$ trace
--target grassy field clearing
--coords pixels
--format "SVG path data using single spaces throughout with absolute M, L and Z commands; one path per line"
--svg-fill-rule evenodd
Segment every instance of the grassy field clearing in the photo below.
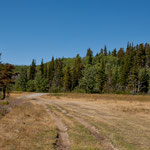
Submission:
M 13 109 L 0 120 L 0 149 L 5 150 L 22 150 L 31 149 L 35 150 L 40 149 L 51 150 L 55 149 L 62 150 L 149 150 L 150 148 L 150 96 L 146 95 L 124 95 L 106 94 L 102 95 L 94 94 L 49 94 L 38 97 L 34 94 L 35 97 L 26 98 L 22 101 L 24 95 L 25 96 L 30 95 L 30 93 L 16 93 L 16 92 L 11 95 L 13 97 L 8 100 L 0 103 L 1 106 L 10 105 L 12 98 L 18 97 L 23 97 L 19 99 L 23 102 Z M 69 142 L 69 148 L 63 147 L 63 141 L 65 144 L 65 140 Z M 61 137 L 62 132 L 65 132 L 68 136 Z
M 119 149 L 124 150 L 128 149 L 135 150 L 149 150 L 150 148 L 150 119 L 150 96 L 137 95 L 131 96 L 133 95 L 112 95 L 114 94 L 107 95 L 83 94 L 51 94 L 43 97 L 49 99 L 54 100 L 57 105 L 65 110 L 69 113 L 80 118 L 82 118 L 95 127 L 99 130 L 99 133 L 106 137 Z

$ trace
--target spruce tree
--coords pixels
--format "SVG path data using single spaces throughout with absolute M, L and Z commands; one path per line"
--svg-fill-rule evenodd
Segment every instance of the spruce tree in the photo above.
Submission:
M 87 50 L 87 54 L 86 55 L 88 60 L 88 64 L 92 65 L 93 55 L 93 53 L 91 49 L 90 48 Z
M 120 83 L 123 89 L 125 89 L 127 87 L 129 79 L 129 75 L 130 71 L 133 66 L 134 62 L 134 58 L 135 54 L 134 49 L 128 46 L 126 50 L 126 52 L 125 56 L 123 60 L 123 65 L 121 70 L 119 71 L 121 71 L 120 74 L 121 74 L 120 77 Z
M 43 59 L 42 59 L 40 67 L 41 74 L 43 77 L 44 73 L 44 66 Z
M 55 69 L 53 81 L 53 86 L 59 88 L 59 89 L 63 87 L 63 75 L 64 77 L 63 70 L 63 63 L 62 59 L 56 59 L 55 62 L 55 67 L 54 71 Z
M 144 67 L 146 62 L 146 57 L 145 50 L 143 44 L 141 44 L 140 43 L 139 48 L 136 52 L 136 64 L 140 67 Z
M 146 60 L 146 67 L 149 68 L 150 68 L 150 45 L 149 44 L 145 44 L 145 48 Z
M 55 64 L 54 61 L 54 57 L 52 57 L 52 59 L 49 64 L 48 71 L 48 76 L 49 86 L 53 85 L 52 84 L 52 83 L 54 76 L 54 68 Z
M 73 89 L 78 86 L 79 82 L 80 78 L 81 80 L 82 75 L 82 71 L 83 67 L 81 59 L 78 53 L 75 59 L 74 67 L 73 67 L 72 82 L 72 87 Z
M 138 76 L 138 72 L 137 67 L 135 64 L 131 70 L 128 83 L 129 90 L 131 90 L 133 94 L 136 94 L 138 91 L 138 83 L 139 81 Z
M 139 92 L 142 93 L 147 93 L 149 89 L 149 79 L 150 79 L 146 69 L 145 68 L 143 72 L 142 70 L 142 73 L 140 77 L 139 78 L 139 83 L 140 81 L 139 88 Z
M 124 49 L 122 48 L 120 48 L 117 54 L 118 60 L 118 64 L 121 65 L 122 65 L 125 54 Z
M 45 63 L 44 66 L 44 78 L 47 79 L 48 75 L 47 63 Z
M 104 49 L 104 55 L 107 56 L 107 48 L 105 44 Z
M 35 79 L 36 71 L 36 63 L 34 59 L 33 58 L 32 63 L 30 67 L 29 74 L 29 80 L 34 80 Z
M 115 48 L 112 52 L 112 56 L 116 57 L 117 53 L 116 55 L 116 50 Z
M 102 61 L 101 66 L 98 68 L 96 78 L 96 85 L 99 93 L 102 93 L 104 88 L 104 85 L 106 80 L 105 67 L 104 61 Z
M 71 75 L 70 66 L 67 66 L 66 71 L 65 69 L 64 80 L 64 87 L 65 91 L 71 91 L 72 84 L 71 81 Z

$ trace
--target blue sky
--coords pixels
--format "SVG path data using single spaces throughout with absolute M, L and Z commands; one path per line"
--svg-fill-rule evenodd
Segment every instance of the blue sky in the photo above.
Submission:
M 115 48 L 126 47 L 127 41 L 135 43 L 133 44 L 150 42 L 150 1 L 148 0 L 0 0 L 0 52 L 2 52 L 2 61 L 20 65 L 29 65 L 34 57 L 39 65 L 42 58 L 46 61 L 50 60 L 52 56 L 57 57 L 75 57 L 77 53 L 84 57 L 89 46 L 93 51 L 95 55 L 106 43 L 107 48 L 111 50 Z

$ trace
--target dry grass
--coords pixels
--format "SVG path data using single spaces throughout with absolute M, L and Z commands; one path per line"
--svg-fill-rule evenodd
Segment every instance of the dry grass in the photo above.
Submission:
M 8 114 L 0 120 L 0 146 L 0 150 L 35 150 L 39 149 L 44 150 L 53 149 L 53 144 L 55 143 L 57 132 L 55 124 L 53 120 L 47 113 L 43 107 L 39 105 L 33 104 L 30 102 L 25 102 L 19 107 L 15 108 Z
M 51 94 L 44 96 L 45 98 L 55 102 L 58 105 L 62 107 L 68 112 L 75 116 L 81 117 L 92 125 L 96 127 L 102 135 L 106 137 L 118 148 L 122 150 L 149 150 L 150 148 L 150 95 L 119 95 L 111 94 L 107 95 L 107 94 L 102 95 L 92 94 L 56 94 Z
M 81 124 L 78 121 L 71 117 L 69 117 L 62 113 L 58 108 L 53 105 L 48 105 L 48 106 L 52 112 L 53 111 L 60 119 L 61 117 L 61 119 L 67 127 L 68 129 L 69 138 L 71 143 L 71 150 L 103 150 L 102 146 L 100 144 L 97 139 L 93 136 L 91 135 L 90 131 Z
M 23 96 L 28 95 L 33 93 L 31 92 L 24 92 L 18 91 L 14 91 L 10 93 L 10 98 L 22 97 Z
M 74 150 L 94 150 L 103 149 L 103 145 L 100 144 L 98 139 L 90 133 L 89 129 L 79 121 L 75 118 L 79 118 L 90 124 L 92 126 L 96 128 L 101 136 L 106 138 L 117 148 L 121 150 L 150 150 L 150 95 L 126 95 L 104 94 L 100 95 L 96 94 L 50 94 L 42 96 L 45 99 L 28 100 L 22 104 L 18 107 L 14 109 L 8 114 L 0 120 L 0 150 L 22 150 L 53 149 L 53 144 L 56 143 L 57 137 L 56 139 L 57 132 L 56 127 L 53 119 L 49 115 L 41 104 L 48 104 L 51 111 L 55 113 L 62 121 L 68 128 L 68 132 L 71 143 L 71 148 Z M 58 108 L 62 108 L 63 112 Z M 17 97 L 19 96 L 15 93 Z
M 140 101 L 144 102 L 145 101 L 149 101 L 150 103 L 150 95 L 130 95 L 114 94 L 88 94 L 72 93 L 50 93 L 52 94 L 42 96 L 42 97 L 50 99 L 63 99 L 63 98 L 71 100 L 79 100 L 92 101 L 107 100 L 113 100 L 118 101 L 116 100 L 123 101 Z

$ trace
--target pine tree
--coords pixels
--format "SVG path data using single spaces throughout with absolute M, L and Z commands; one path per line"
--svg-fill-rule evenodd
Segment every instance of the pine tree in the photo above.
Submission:
M 130 76 L 129 77 L 128 86 L 130 90 L 131 90 L 133 94 L 136 94 L 138 91 L 138 80 L 139 82 L 138 75 L 137 67 L 135 64 L 131 70 Z
M 32 63 L 30 67 L 29 76 L 29 80 L 34 80 L 36 75 L 36 63 L 34 59 L 33 58 Z
M 146 57 L 145 50 L 143 44 L 141 44 L 140 43 L 139 48 L 136 52 L 136 64 L 140 67 L 144 67 L 146 62 Z
M 146 67 L 149 68 L 150 68 L 150 48 L 149 44 L 145 44 L 145 48 L 146 60 Z
M 75 59 L 75 63 L 73 68 L 72 81 L 72 87 L 73 89 L 78 86 L 79 82 L 80 78 L 81 80 L 82 75 L 82 71 L 83 67 L 81 59 L 78 53 Z
M 92 65 L 93 55 L 93 53 L 91 49 L 90 48 L 87 50 L 87 54 L 86 55 L 88 59 L 88 64 Z
M 47 63 L 45 64 L 44 65 L 44 78 L 47 79 L 48 75 Z
M 125 54 L 124 49 L 122 48 L 120 48 L 117 54 L 118 60 L 119 58 L 118 63 L 120 65 L 122 65 Z
M 126 54 L 123 60 L 123 66 L 121 70 L 120 83 L 123 89 L 125 89 L 127 87 L 129 79 L 130 71 L 133 66 L 134 62 L 134 58 L 135 54 L 134 49 L 128 46 L 126 50 Z
M 64 77 L 63 70 L 63 63 L 62 59 L 56 59 L 55 62 L 55 70 L 54 74 L 53 83 L 54 87 L 60 88 L 59 89 L 63 87 L 63 75 Z
M 72 84 L 71 81 L 71 75 L 70 66 L 67 66 L 66 71 L 65 69 L 64 80 L 64 85 L 65 91 L 71 91 Z
M 107 48 L 105 44 L 104 49 L 104 55 L 107 56 Z
M 115 48 L 112 52 L 112 56 L 116 57 L 117 56 L 116 51 L 116 50 Z
M 43 77 L 44 73 L 44 66 L 43 59 L 42 59 L 40 67 L 41 74 Z
M 143 72 L 142 70 L 142 73 L 139 79 L 140 84 L 139 85 L 139 92 L 142 93 L 147 93 L 149 89 L 149 79 L 150 79 L 148 74 L 145 68 Z
M 96 81 L 98 92 L 101 93 L 103 92 L 104 86 L 106 80 L 105 67 L 104 61 L 102 61 L 101 65 L 102 66 L 98 68 L 96 77 Z
M 52 59 L 49 64 L 48 71 L 48 76 L 49 86 L 53 85 L 52 84 L 52 83 L 54 76 L 54 68 L 55 64 L 54 61 L 54 57 L 52 57 Z

